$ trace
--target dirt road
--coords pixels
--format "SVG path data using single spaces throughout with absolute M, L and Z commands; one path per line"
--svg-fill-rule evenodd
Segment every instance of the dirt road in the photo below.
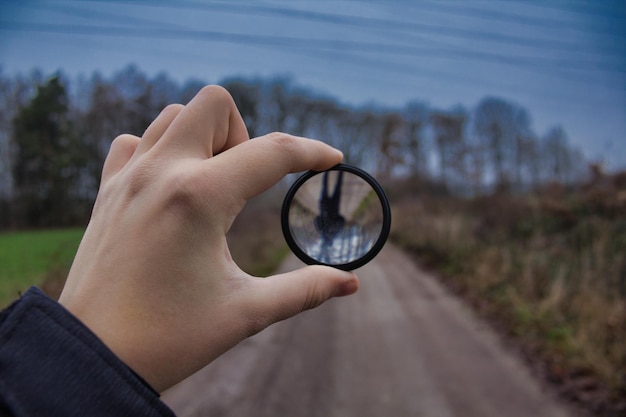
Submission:
M 400 251 L 388 245 L 374 261 L 357 271 L 361 281 L 360 293 L 350 297 L 332 300 L 319 308 L 275 325 L 245 341 L 204 369 L 164 394 L 163 398 L 180 417 L 195 416 L 325 416 L 365 416 L 510 417 L 558 417 L 570 415 L 529 373 L 517 358 L 506 350 L 495 335 L 431 277 L 421 271 Z M 284 264 L 285 271 L 298 267 L 300 262 L 293 257 Z

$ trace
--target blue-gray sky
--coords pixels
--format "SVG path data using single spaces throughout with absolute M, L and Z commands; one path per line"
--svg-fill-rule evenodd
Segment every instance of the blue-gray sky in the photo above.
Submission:
M 626 168 L 626 3 L 620 0 L 606 1 L 409 1 L 405 0 L 295 1 L 27 1 L 0 0 L 0 66 L 5 73 L 24 72 L 36 67 L 48 72 L 62 69 L 67 75 L 90 75 L 95 69 L 107 75 L 133 63 L 151 76 L 163 71 L 179 81 L 192 78 L 215 82 L 230 76 L 291 76 L 295 83 L 315 89 L 350 104 L 377 103 L 398 107 L 413 99 L 444 109 L 460 104 L 471 109 L 485 96 L 499 96 L 524 106 L 532 114 L 535 131 L 540 135 L 553 125 L 563 125 L 572 144 L 581 148 L 588 158 L 604 161 L 609 169 Z

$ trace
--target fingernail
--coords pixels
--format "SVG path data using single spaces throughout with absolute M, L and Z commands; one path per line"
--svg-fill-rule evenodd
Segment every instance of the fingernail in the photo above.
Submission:
M 355 277 L 344 282 L 340 285 L 336 294 L 337 297 L 340 297 L 349 295 L 353 294 L 358 291 L 359 283 L 357 278 Z

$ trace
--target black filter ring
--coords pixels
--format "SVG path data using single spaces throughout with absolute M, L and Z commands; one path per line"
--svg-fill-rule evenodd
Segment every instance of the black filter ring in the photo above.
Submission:
M 367 253 L 361 257 L 348 263 L 333 265 L 321 262 L 307 255 L 297 244 L 291 233 L 289 225 L 289 212 L 294 196 L 301 186 L 309 179 L 324 171 L 308 171 L 297 179 L 288 191 L 283 202 L 281 213 L 281 226 L 284 237 L 290 249 L 300 260 L 309 265 L 325 265 L 348 271 L 356 269 L 364 265 L 370 261 L 378 254 L 385 244 L 389 234 L 391 226 L 391 211 L 388 199 L 383 189 L 380 185 L 370 174 L 363 170 L 354 166 L 345 164 L 338 164 L 327 171 L 340 170 L 354 174 L 366 181 L 374 190 L 378 197 L 381 203 L 383 215 L 383 222 L 380 234 L 377 240 Z

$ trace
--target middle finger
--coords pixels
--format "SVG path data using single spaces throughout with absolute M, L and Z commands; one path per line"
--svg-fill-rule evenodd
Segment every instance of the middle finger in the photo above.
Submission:
M 224 88 L 217 86 L 207 86 L 202 89 L 185 107 L 177 116 L 167 129 L 156 146 L 167 149 L 175 149 L 178 154 L 204 158 L 211 157 L 249 139 L 248 133 L 244 122 L 230 94 Z

